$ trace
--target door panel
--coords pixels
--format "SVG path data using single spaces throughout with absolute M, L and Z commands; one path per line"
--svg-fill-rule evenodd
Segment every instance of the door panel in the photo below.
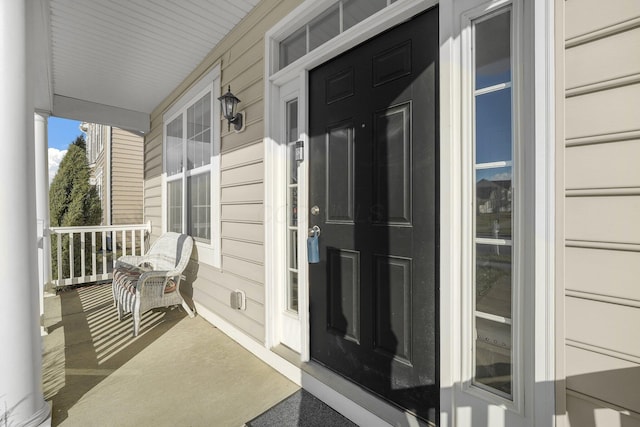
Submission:
M 319 206 L 319 213 L 309 215 L 309 226 L 320 226 L 320 264 L 309 264 L 310 298 L 311 358 L 369 390 L 425 419 L 436 422 L 439 411 L 437 308 L 438 294 L 437 249 L 438 235 L 437 129 L 438 107 L 437 103 L 438 9 L 434 8 L 318 67 L 309 73 L 310 167 L 309 206 Z

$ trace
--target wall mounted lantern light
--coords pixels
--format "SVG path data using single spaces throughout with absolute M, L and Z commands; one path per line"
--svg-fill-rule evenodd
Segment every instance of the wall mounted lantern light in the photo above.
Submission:
M 242 101 L 230 92 L 230 85 L 227 93 L 217 99 L 221 102 L 222 113 L 224 117 L 228 120 L 228 131 L 232 123 L 234 124 L 234 129 L 238 131 L 242 130 L 243 126 L 243 115 L 240 113 L 236 113 L 236 108 L 238 103 Z

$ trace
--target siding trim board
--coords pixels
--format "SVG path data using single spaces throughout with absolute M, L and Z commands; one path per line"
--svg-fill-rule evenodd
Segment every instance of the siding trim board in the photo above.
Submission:
M 603 188 L 581 189 L 566 189 L 566 197 L 604 197 L 627 196 L 640 196 L 640 187 L 629 187 L 627 188 Z
M 633 363 L 640 364 L 640 358 L 634 355 L 613 351 L 605 347 L 598 346 L 568 338 L 566 340 L 566 344 L 568 347 L 572 347 L 600 354 Z
M 573 247 L 576 248 L 599 249 L 604 249 L 608 250 L 619 251 L 640 252 L 640 244 L 630 243 L 611 242 L 603 241 L 584 240 L 572 239 L 565 239 L 565 247 L 569 248 Z
M 567 98 L 584 95 L 616 88 L 638 83 L 640 82 L 640 73 L 613 79 L 607 81 L 590 84 L 569 89 L 566 92 Z
M 622 32 L 634 29 L 635 28 L 640 27 L 640 16 L 614 25 L 604 27 L 591 32 L 574 37 L 566 40 L 565 45 L 565 49 L 567 49 L 592 42 L 604 38 L 615 35 Z
M 565 146 L 569 147 L 596 144 L 608 143 L 636 139 L 640 139 L 640 130 L 632 130 L 634 131 L 615 132 L 607 134 L 596 135 L 581 137 L 571 138 L 565 139 Z
M 628 416 L 639 421 L 640 423 L 640 412 L 635 412 L 609 402 L 595 398 L 586 394 L 581 393 L 574 390 L 568 389 L 566 394 L 584 401 L 592 403 L 597 409 L 603 408 L 607 408 L 612 410 L 620 414 Z M 605 427 L 607 425 L 601 424 Z M 625 423 L 620 425 L 626 425 Z
M 565 293 L 567 297 L 577 298 L 589 300 L 597 302 L 608 303 L 636 308 L 640 308 L 640 300 L 625 298 L 615 297 L 602 294 L 591 293 L 583 291 L 567 289 Z M 640 358 L 638 358 L 638 363 L 640 363 Z

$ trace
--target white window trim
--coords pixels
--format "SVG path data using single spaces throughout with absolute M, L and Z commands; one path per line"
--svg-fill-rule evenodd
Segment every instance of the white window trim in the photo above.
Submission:
M 211 243 L 194 240 L 198 255 L 198 261 L 221 269 L 221 250 L 220 191 L 220 105 L 217 99 L 220 95 L 220 65 L 216 65 L 213 69 L 206 74 L 188 90 L 177 99 L 171 107 L 164 112 L 162 136 L 163 152 L 162 163 L 163 167 L 162 180 L 162 232 L 168 231 L 167 198 L 167 183 L 179 178 L 174 176 L 168 177 L 166 171 L 166 126 L 182 112 L 186 113 L 186 108 L 210 90 L 212 98 L 212 153 L 210 165 L 185 172 L 187 177 L 194 171 L 201 169 L 210 169 L 211 207 Z M 187 229 L 187 217 L 186 212 L 183 216 L 183 230 Z M 185 206 L 187 194 L 183 190 L 183 206 Z
M 522 352 L 523 332 L 523 299 L 522 286 L 533 281 L 525 275 L 522 267 L 532 256 L 523 246 L 525 235 L 523 215 L 533 207 L 524 203 L 523 195 L 532 190 L 521 173 L 527 166 L 522 149 L 526 142 L 526 137 L 522 127 L 522 118 L 527 110 L 522 93 L 524 80 L 522 63 L 523 57 L 522 31 L 523 21 L 520 0 L 502 0 L 480 6 L 462 15 L 462 69 L 471 71 L 462 78 L 462 118 L 463 138 L 462 154 L 463 158 L 462 187 L 463 206 L 470 206 L 463 210 L 462 249 L 463 287 L 465 312 L 463 316 L 462 368 L 463 378 L 463 389 L 467 392 L 497 405 L 503 406 L 516 413 L 522 414 L 524 405 L 523 386 L 525 381 L 524 370 L 524 358 Z M 512 400 L 491 392 L 489 387 L 473 384 L 475 345 L 474 331 L 475 317 L 475 298 L 474 247 L 478 241 L 475 237 L 475 211 L 469 203 L 475 206 L 472 172 L 475 168 L 475 139 L 473 134 L 475 115 L 474 105 L 477 93 L 473 87 L 475 65 L 472 51 L 475 41 L 472 34 L 473 21 L 480 22 L 498 14 L 511 4 L 512 57 L 511 57 L 512 127 L 513 152 L 512 157 L 512 184 L 513 188 L 512 211 L 512 309 L 511 318 L 512 352 L 511 356 L 512 370 Z

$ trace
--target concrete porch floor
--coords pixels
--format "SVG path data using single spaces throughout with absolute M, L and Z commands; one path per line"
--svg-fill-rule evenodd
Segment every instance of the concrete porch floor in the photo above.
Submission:
M 45 399 L 52 404 L 52 426 L 241 426 L 296 391 L 298 387 L 200 317 L 190 319 L 181 307 L 152 310 L 143 315 L 140 336 L 132 337 L 132 321 L 129 316 L 119 323 L 112 301 L 110 283 L 67 290 L 45 299 L 45 325 L 50 333 L 43 338 L 43 385 Z

